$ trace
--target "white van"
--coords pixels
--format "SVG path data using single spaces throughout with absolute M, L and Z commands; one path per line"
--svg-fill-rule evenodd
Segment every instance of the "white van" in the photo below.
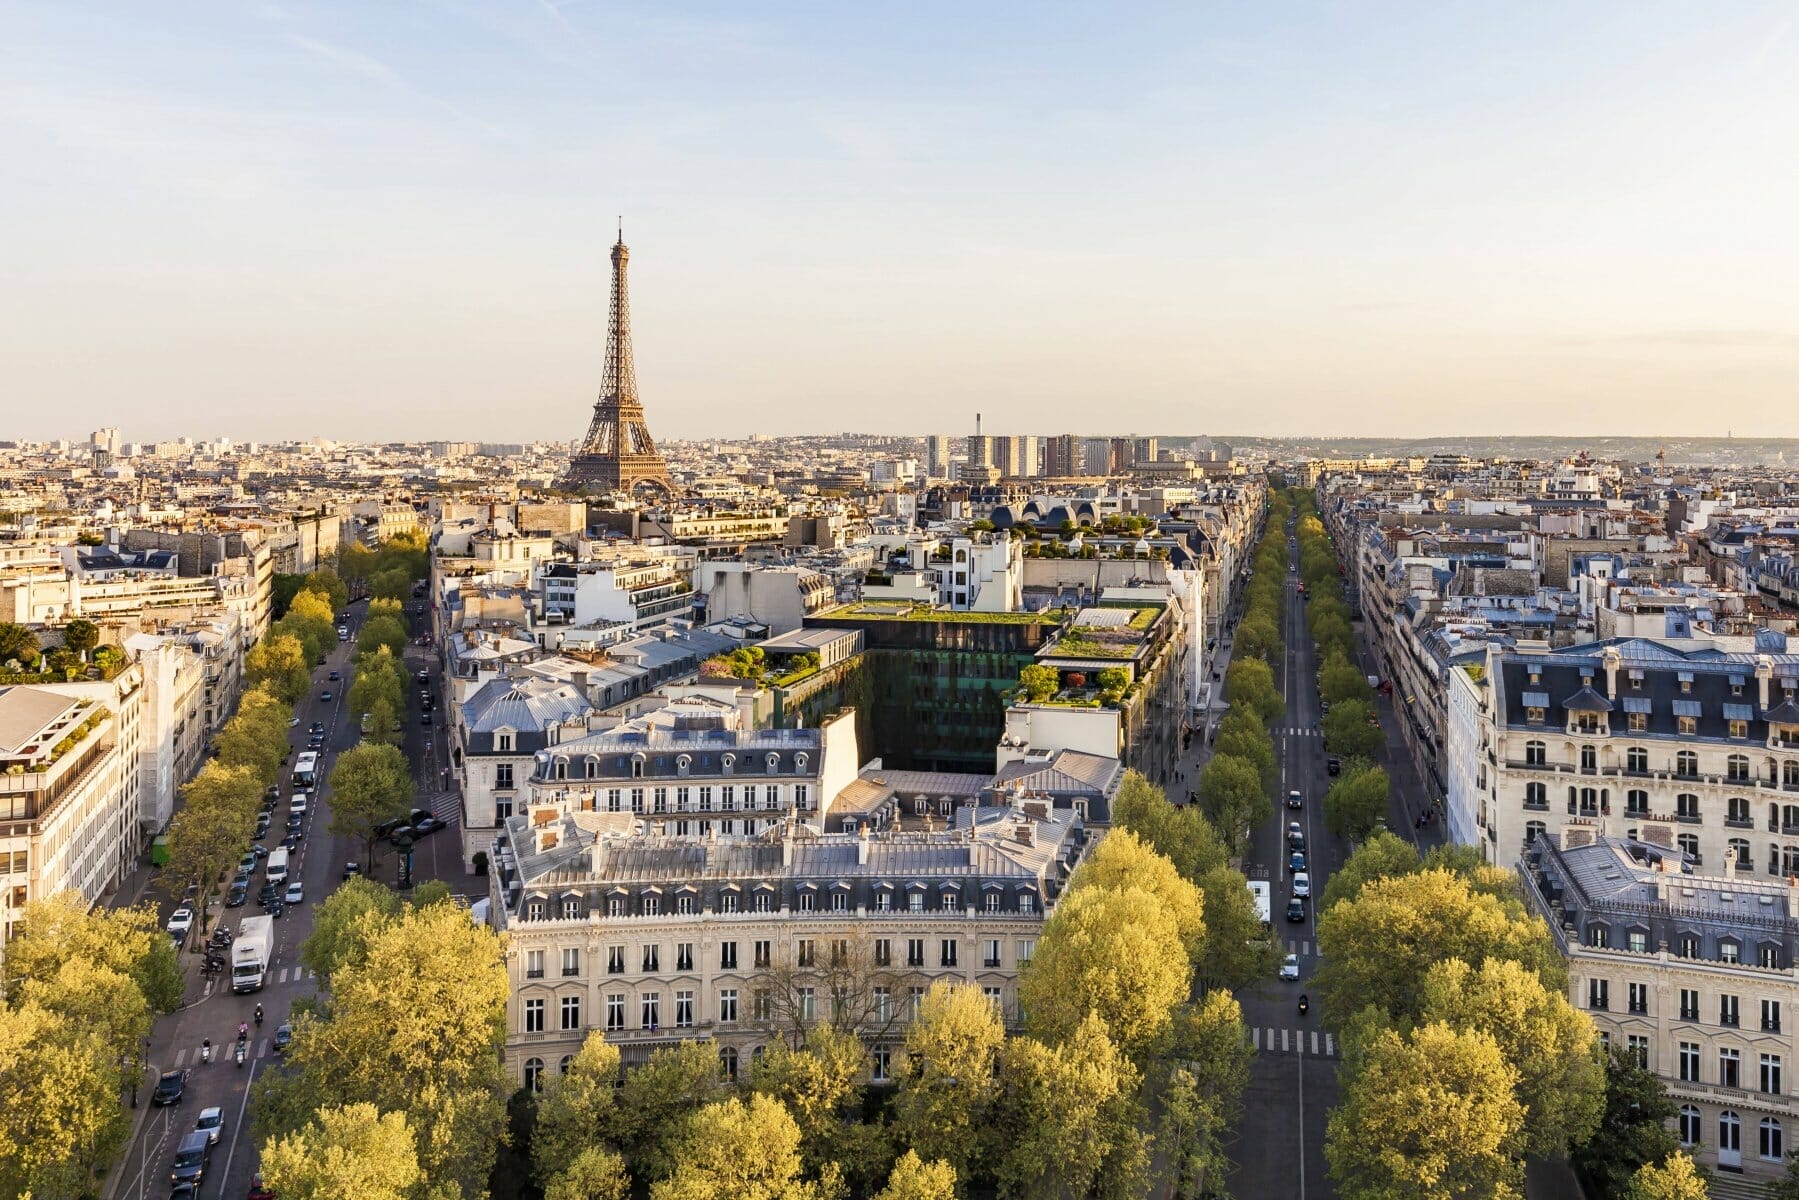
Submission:
M 269 883 L 278 885 L 285 882 L 288 874 L 289 852 L 286 848 L 279 848 L 274 850 L 269 854 L 266 865 L 266 878 Z

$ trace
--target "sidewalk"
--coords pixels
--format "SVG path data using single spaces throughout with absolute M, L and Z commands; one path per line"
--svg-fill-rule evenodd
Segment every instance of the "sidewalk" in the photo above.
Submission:
M 1381 758 L 1391 781 L 1389 819 L 1391 831 L 1409 840 L 1421 851 L 1447 842 L 1447 826 L 1444 813 L 1431 803 L 1431 794 L 1418 775 L 1415 762 L 1400 730 L 1401 714 L 1395 711 L 1392 696 L 1376 691 L 1376 708 L 1385 741 Z M 1376 674 L 1361 621 L 1352 623 L 1355 630 L 1358 662 L 1367 674 Z M 1429 808 L 1435 813 L 1435 819 L 1422 827 L 1416 826 L 1416 819 Z

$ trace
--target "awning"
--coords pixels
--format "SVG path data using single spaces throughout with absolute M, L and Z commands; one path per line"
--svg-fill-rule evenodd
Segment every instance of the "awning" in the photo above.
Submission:
M 1647 698 L 1627 697 L 1622 700 L 1625 712 L 1636 714 L 1650 714 L 1652 710 L 1652 702 Z
M 1728 720 L 1740 720 L 1747 721 L 1755 719 L 1753 705 L 1725 703 L 1722 707 L 1724 716 Z
M 1537 692 L 1527 691 L 1522 693 L 1521 699 L 1524 706 L 1534 708 L 1549 708 L 1549 700 L 1547 692 Z
M 1697 718 L 1702 715 L 1702 707 L 1699 701 L 1681 700 L 1674 700 L 1673 705 L 1673 712 L 1676 717 L 1684 717 Z

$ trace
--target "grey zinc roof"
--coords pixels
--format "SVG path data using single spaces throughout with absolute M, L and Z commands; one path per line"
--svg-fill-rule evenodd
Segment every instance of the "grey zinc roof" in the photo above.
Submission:
M 0 689 L 0 755 L 16 756 L 68 710 L 82 702 L 80 698 L 46 690 L 16 686 Z
M 538 679 L 496 679 L 483 685 L 463 704 L 463 720 L 470 732 L 489 733 L 502 728 L 514 730 L 542 730 L 584 715 L 591 707 L 579 691 L 570 684 Z

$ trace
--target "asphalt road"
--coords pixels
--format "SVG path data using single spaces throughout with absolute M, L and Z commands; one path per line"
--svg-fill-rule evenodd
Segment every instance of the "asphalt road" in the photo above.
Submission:
M 224 1110 L 225 1126 L 200 1190 L 201 1197 L 244 1197 L 257 1164 L 247 1103 L 252 1080 L 275 1064 L 272 1039 L 296 1001 L 317 992 L 317 981 L 299 964 L 298 948 L 312 930 L 312 908 L 340 884 L 344 862 L 364 858 L 361 844 L 329 834 L 329 793 L 322 790 L 305 819 L 304 838 L 290 866 L 290 878 L 303 882 L 306 899 L 275 922 L 276 945 L 268 983 L 258 993 L 232 994 L 227 974 L 212 982 L 200 974 L 201 955 L 188 949 L 181 956 L 189 978 L 185 1006 L 155 1023 L 139 1101 L 144 1113 L 104 1194 L 110 1200 L 145 1200 L 168 1195 L 169 1164 L 182 1135 L 191 1130 L 202 1109 L 217 1105 Z M 351 641 L 339 644 L 315 672 L 312 692 L 294 709 L 300 723 L 289 732 L 297 755 L 306 747 L 310 722 L 323 721 L 327 736 L 319 774 L 321 785 L 339 753 L 356 745 L 362 736 L 346 705 L 356 635 L 367 607 L 357 602 L 348 608 L 341 622 L 350 627 Z M 455 809 L 435 798 L 439 765 L 425 765 L 427 739 L 433 756 L 441 753 L 440 738 L 420 724 L 414 679 L 410 679 L 404 748 L 422 777 L 416 803 L 452 819 Z M 454 829 L 423 838 L 415 850 L 415 880 L 444 878 L 457 888 L 463 877 Z M 178 1105 L 153 1109 L 148 1106 L 149 1089 L 161 1071 L 188 1069 L 187 1094 Z M 233 1054 L 239 1022 L 250 1022 L 259 1002 L 266 1014 L 260 1029 L 252 1023 L 246 1064 L 237 1067 Z M 268 845 L 277 845 L 292 786 L 291 759 L 280 781 L 282 793 Z M 235 929 L 239 919 L 261 912 L 253 903 L 237 909 L 214 909 L 214 917 Z M 146 892 L 166 919 L 177 903 L 159 881 Z M 399 864 L 390 848 L 379 860 L 377 874 L 392 884 Z M 426 666 L 426 650 L 409 649 L 409 672 Z M 203 1039 L 213 1042 L 211 1063 L 200 1061 Z M 319 698 L 326 688 L 333 692 L 330 702 Z M 252 886 L 261 886 L 260 866 Z

